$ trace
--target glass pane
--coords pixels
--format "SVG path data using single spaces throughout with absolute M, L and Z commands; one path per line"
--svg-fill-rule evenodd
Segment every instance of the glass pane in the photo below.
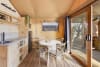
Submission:
M 92 56 L 93 56 L 92 59 L 92 67 L 100 67 L 100 0 L 99 0 L 93 4 L 93 17 L 92 28 L 92 32 L 93 36 L 92 37 L 93 41 L 92 46 L 92 53 L 93 51 Z
M 71 21 L 72 21 L 71 24 L 71 45 L 72 53 L 76 55 L 79 59 L 83 61 L 83 62 L 86 61 L 86 40 L 85 42 L 87 31 L 88 31 L 87 26 L 88 28 L 87 24 L 88 26 L 86 19 L 86 13 L 83 13 L 79 15 L 72 18 Z

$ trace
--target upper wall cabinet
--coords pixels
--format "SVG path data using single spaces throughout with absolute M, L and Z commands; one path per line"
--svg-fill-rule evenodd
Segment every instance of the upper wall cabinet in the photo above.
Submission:
M 16 10 L 12 5 L 9 0 L 0 0 L 0 12 L 2 12 L 9 15 L 17 18 L 20 17 L 20 16 Z
M 18 24 L 18 20 L 19 22 L 18 18 L 13 17 L 8 15 L 1 12 L 0 13 L 0 23 L 4 23 L 13 24 Z

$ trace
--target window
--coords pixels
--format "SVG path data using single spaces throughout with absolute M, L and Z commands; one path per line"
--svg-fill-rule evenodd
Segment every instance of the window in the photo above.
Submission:
M 58 23 L 56 22 L 43 22 L 42 25 L 42 30 L 45 31 L 58 31 Z

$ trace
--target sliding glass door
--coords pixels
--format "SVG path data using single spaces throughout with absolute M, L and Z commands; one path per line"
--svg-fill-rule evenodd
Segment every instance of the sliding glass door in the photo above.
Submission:
M 79 55 L 81 58 L 85 58 L 81 60 L 84 60 L 82 61 L 86 60 L 86 35 L 88 30 L 87 29 L 87 24 L 88 26 L 86 19 L 86 13 L 83 13 L 75 17 L 73 17 L 71 21 L 72 21 L 71 24 L 71 44 L 72 52 Z
M 71 27 L 70 25 L 71 31 L 71 51 L 72 55 L 74 55 L 77 59 L 78 57 L 79 62 L 80 60 L 82 64 L 87 67 L 91 67 L 91 7 L 90 6 L 86 8 L 79 11 L 75 14 L 71 16 Z
M 92 23 L 92 32 L 93 36 L 92 37 L 93 41 L 92 46 L 92 67 L 100 67 L 100 0 L 99 0 L 92 5 L 93 7 L 93 11 L 92 14 L 93 12 L 92 16 L 93 14 L 92 18 L 93 16 Z

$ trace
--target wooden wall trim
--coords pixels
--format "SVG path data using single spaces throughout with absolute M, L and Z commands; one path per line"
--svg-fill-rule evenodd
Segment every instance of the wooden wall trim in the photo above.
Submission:
M 92 55 L 91 57 L 92 48 L 91 45 L 92 47 L 92 42 L 91 44 L 92 40 L 88 41 L 86 41 L 86 46 L 87 58 L 87 67 L 91 67 L 92 62 L 91 64 L 92 61 L 91 60 Z M 88 9 L 87 13 L 87 17 L 88 27 L 88 34 L 91 35 L 91 20 L 92 22 L 91 13 L 91 8 L 92 10 L 91 5 Z

